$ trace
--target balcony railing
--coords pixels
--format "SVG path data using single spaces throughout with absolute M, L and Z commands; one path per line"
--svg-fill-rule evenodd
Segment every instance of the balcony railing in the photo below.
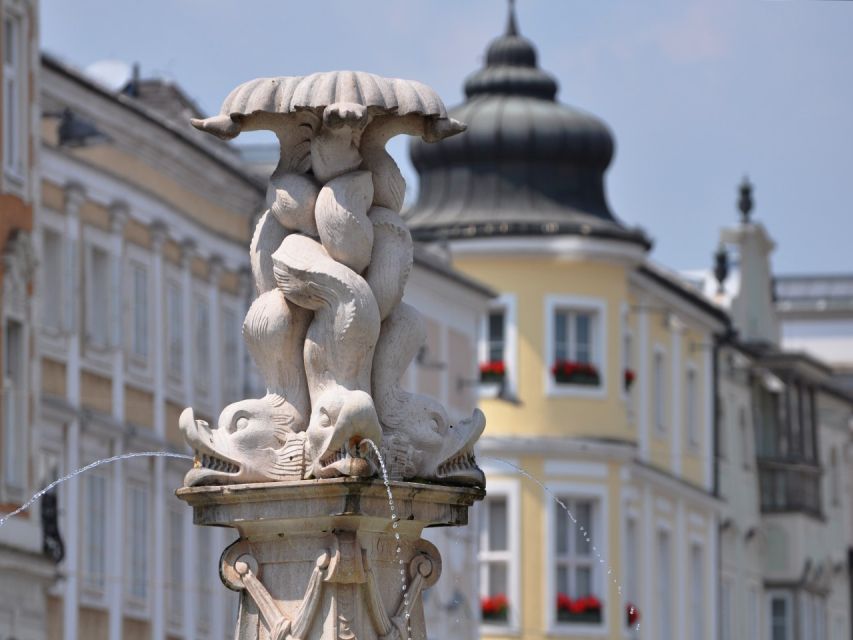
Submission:
M 821 497 L 820 493 L 821 469 L 815 466 L 784 461 L 768 460 L 759 460 L 761 507 L 763 512 L 803 512 L 817 517 L 821 517 Z

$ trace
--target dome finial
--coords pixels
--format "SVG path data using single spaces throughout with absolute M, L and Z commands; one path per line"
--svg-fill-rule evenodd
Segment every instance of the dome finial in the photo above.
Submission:
M 509 12 L 506 33 L 505 35 L 510 36 L 517 36 L 519 32 L 518 31 L 515 8 L 515 0 L 508 0 L 509 4 Z
M 753 187 L 748 178 L 749 177 L 745 175 L 739 187 L 740 197 L 739 196 L 738 206 L 741 213 L 741 222 L 747 225 L 750 221 L 750 217 L 753 207 L 752 191 Z

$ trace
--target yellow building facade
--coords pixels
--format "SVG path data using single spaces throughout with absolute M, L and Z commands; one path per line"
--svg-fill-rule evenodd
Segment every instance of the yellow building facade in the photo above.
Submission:
M 512 14 L 505 34 L 490 43 L 484 68 L 467 78 L 465 102 L 451 113 L 469 126 L 467 133 L 435 145 L 414 144 L 411 157 L 421 176 L 421 190 L 408 218 L 415 237 L 447 246 L 455 267 L 500 293 L 483 322 L 480 350 L 482 405 L 488 421 L 478 458 L 487 474 L 488 495 L 477 515 L 480 539 L 480 610 L 482 638 L 628 638 L 711 640 L 716 638 L 719 500 L 715 496 L 713 371 L 717 339 L 727 328 L 727 316 L 648 258 L 650 243 L 642 231 L 626 227 L 609 211 L 602 180 L 613 153 L 613 140 L 605 125 L 594 117 L 556 102 L 556 82 L 537 66 L 534 46 L 519 34 Z

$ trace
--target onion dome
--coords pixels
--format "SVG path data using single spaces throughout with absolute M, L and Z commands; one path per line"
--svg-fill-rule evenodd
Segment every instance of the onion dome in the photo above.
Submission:
M 430 145 L 414 139 L 410 148 L 412 161 L 421 178 L 418 200 L 405 216 L 416 238 L 428 240 L 499 236 L 577 234 L 621 240 L 650 248 L 651 243 L 641 230 L 626 228 L 609 209 L 604 188 L 604 174 L 613 158 L 614 140 L 607 126 L 595 116 L 556 101 L 557 83 L 553 76 L 538 67 L 535 45 L 519 34 L 514 9 L 511 3 L 506 32 L 488 45 L 485 66 L 470 76 L 465 83 L 466 102 L 448 111 L 448 115 L 468 125 L 466 132 Z

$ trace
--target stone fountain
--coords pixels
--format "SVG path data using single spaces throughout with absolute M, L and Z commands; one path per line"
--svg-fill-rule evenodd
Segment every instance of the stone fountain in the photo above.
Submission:
M 403 390 L 399 381 L 426 338 L 420 313 L 401 301 L 413 259 L 412 239 L 400 215 L 406 182 L 384 146 L 391 137 L 408 133 L 432 142 L 463 131 L 465 126 L 449 117 L 437 93 L 421 83 L 358 72 L 329 72 L 300 77 L 261 78 L 239 85 L 225 100 L 219 116 L 193 121 L 194 127 L 228 140 L 249 130 L 272 130 L 280 142 L 280 159 L 268 186 L 267 209 L 257 224 L 249 250 L 257 295 L 243 323 L 244 340 L 267 385 L 264 397 L 238 401 L 224 408 L 215 427 L 196 419 L 190 407 L 180 416 L 180 428 L 197 455 L 177 496 L 192 506 L 196 525 L 234 527 L 241 537 L 221 554 L 220 575 L 226 586 L 242 594 L 236 636 L 239 640 L 426 639 L 421 593 L 439 578 L 442 561 L 435 547 L 420 536 L 425 527 L 466 525 L 468 508 L 484 495 L 484 476 L 474 460 L 474 446 L 486 423 L 478 409 L 471 417 L 451 425 L 446 409 L 435 399 Z M 390 482 L 386 488 L 379 472 L 385 465 Z

